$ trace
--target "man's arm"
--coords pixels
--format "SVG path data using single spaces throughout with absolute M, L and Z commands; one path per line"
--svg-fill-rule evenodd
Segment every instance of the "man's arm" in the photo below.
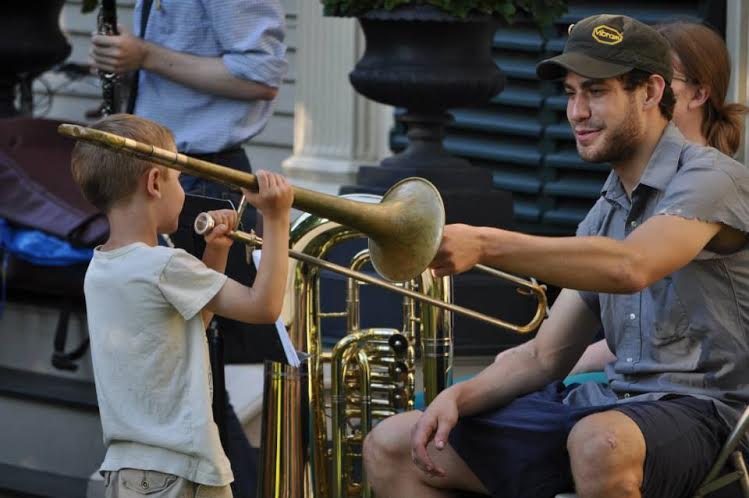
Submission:
M 538 390 L 552 381 L 560 379 L 567 375 L 587 346 L 600 325 L 599 318 L 591 312 L 577 291 L 564 289 L 554 302 L 548 319 L 544 321 L 536 337 L 532 340 L 512 350 L 518 353 L 504 355 L 502 359 L 496 361 L 471 380 L 456 385 L 460 415 L 470 415 L 481 412 L 492 407 L 501 406 L 521 395 Z
M 603 370 L 606 365 L 616 360 L 616 356 L 611 352 L 606 341 L 602 339 L 591 345 L 586 349 L 581 357 L 570 372 L 571 375 L 587 372 Z
M 277 88 L 253 81 L 239 78 L 230 73 L 224 62 L 222 57 L 203 57 L 172 50 L 136 37 L 120 26 L 120 36 L 93 35 L 91 55 L 94 66 L 103 71 L 121 73 L 142 69 L 149 71 L 194 89 L 218 96 L 244 100 L 272 100 L 277 95 Z
M 499 229 L 464 225 L 450 225 L 445 228 L 442 245 L 432 265 L 437 275 L 443 275 L 462 272 L 479 263 L 497 267 L 509 272 L 524 275 L 532 275 L 541 280 L 560 287 L 614 293 L 631 293 L 639 291 L 690 262 L 721 230 L 722 225 L 660 214 L 650 218 L 636 229 L 625 240 L 617 240 L 606 237 L 545 237 L 528 235 Z
M 561 379 L 567 374 L 600 326 L 599 318 L 593 314 L 576 291 L 565 289 L 560 293 L 551 310 L 549 317 L 542 325 L 536 338 L 505 353 L 500 360 L 494 362 L 474 378 L 455 385 L 439 394 L 432 402 L 415 427 L 412 436 L 412 452 L 416 465 L 426 472 L 437 475 L 443 475 L 442 469 L 436 468 L 426 452 L 426 445 L 434 438 L 437 448 L 444 448 L 448 435 L 460 416 L 472 415 L 507 403 L 518 396 L 537 390 L 556 379 Z

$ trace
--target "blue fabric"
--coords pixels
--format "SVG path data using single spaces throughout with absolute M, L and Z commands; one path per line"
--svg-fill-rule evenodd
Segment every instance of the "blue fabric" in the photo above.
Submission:
M 93 253 L 92 249 L 84 248 L 75 248 L 65 241 L 56 237 L 36 230 L 13 227 L 8 224 L 6 220 L 0 218 L 0 246 L 8 253 L 36 265 L 43 266 L 66 266 L 90 261 Z
M 564 379 L 563 383 L 567 386 L 574 384 L 581 384 L 587 382 L 592 382 L 606 384 L 608 381 L 607 377 L 604 371 L 594 371 L 571 375 Z
M 605 372 L 601 371 L 594 372 L 588 372 L 579 374 L 571 375 L 564 379 L 565 386 L 569 386 L 573 384 L 581 384 L 585 382 L 607 383 L 607 378 Z M 423 391 L 417 393 L 415 396 L 414 405 L 414 409 L 421 410 L 425 410 L 424 396 Z M 468 375 L 457 378 L 454 380 L 454 384 L 468 380 L 474 376 Z
M 236 78 L 258 82 L 278 89 L 287 68 L 284 40 L 285 23 L 283 10 L 277 0 L 160 0 L 151 9 L 144 38 L 148 41 L 172 50 L 202 57 L 221 57 L 228 71 Z M 261 131 L 272 113 L 273 101 L 231 99 L 208 94 L 142 69 L 139 73 L 138 93 L 134 114 L 156 121 L 170 128 L 174 132 L 178 151 L 189 154 L 221 151 L 241 144 Z M 139 32 L 142 4 L 140 0 L 136 2 L 134 18 L 135 32 Z

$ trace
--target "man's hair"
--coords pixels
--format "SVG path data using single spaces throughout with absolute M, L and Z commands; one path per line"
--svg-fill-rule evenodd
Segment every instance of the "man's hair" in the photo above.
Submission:
M 622 84 L 624 89 L 629 92 L 646 84 L 652 74 L 642 70 L 634 69 L 618 77 Z M 669 121 L 672 120 L 675 103 L 675 98 L 673 92 L 669 83 L 665 83 L 663 94 L 659 104 L 659 108 L 661 115 Z
M 86 142 L 78 141 L 73 150 L 71 160 L 72 176 L 87 200 L 99 210 L 107 212 L 118 203 L 131 197 L 136 190 L 140 177 L 151 168 L 156 167 L 166 172 L 167 168 L 139 158 L 118 152 Z M 166 128 L 150 120 L 127 114 L 114 114 L 95 123 L 91 128 L 115 134 L 162 148 L 170 148 L 174 146 L 173 134 Z

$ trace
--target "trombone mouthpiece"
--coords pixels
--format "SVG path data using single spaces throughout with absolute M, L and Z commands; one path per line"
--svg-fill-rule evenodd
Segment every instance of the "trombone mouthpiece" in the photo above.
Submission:
M 215 221 L 208 213 L 202 212 L 195 218 L 193 226 L 195 232 L 199 235 L 204 235 L 210 232 L 215 226 Z

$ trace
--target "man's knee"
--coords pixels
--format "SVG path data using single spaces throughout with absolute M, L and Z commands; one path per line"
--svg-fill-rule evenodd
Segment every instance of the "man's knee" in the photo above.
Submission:
M 591 415 L 580 420 L 571 431 L 567 441 L 567 445 L 575 484 L 578 494 L 582 497 L 638 497 L 642 480 L 645 451 L 644 440 L 636 424 L 623 414 L 615 410 Z
M 421 412 L 408 412 L 390 417 L 380 422 L 368 435 L 364 442 L 363 451 L 363 457 L 366 468 L 367 474 L 371 476 L 376 476 L 392 467 L 394 462 L 408 461 L 410 457 L 410 435 L 411 429 Z

